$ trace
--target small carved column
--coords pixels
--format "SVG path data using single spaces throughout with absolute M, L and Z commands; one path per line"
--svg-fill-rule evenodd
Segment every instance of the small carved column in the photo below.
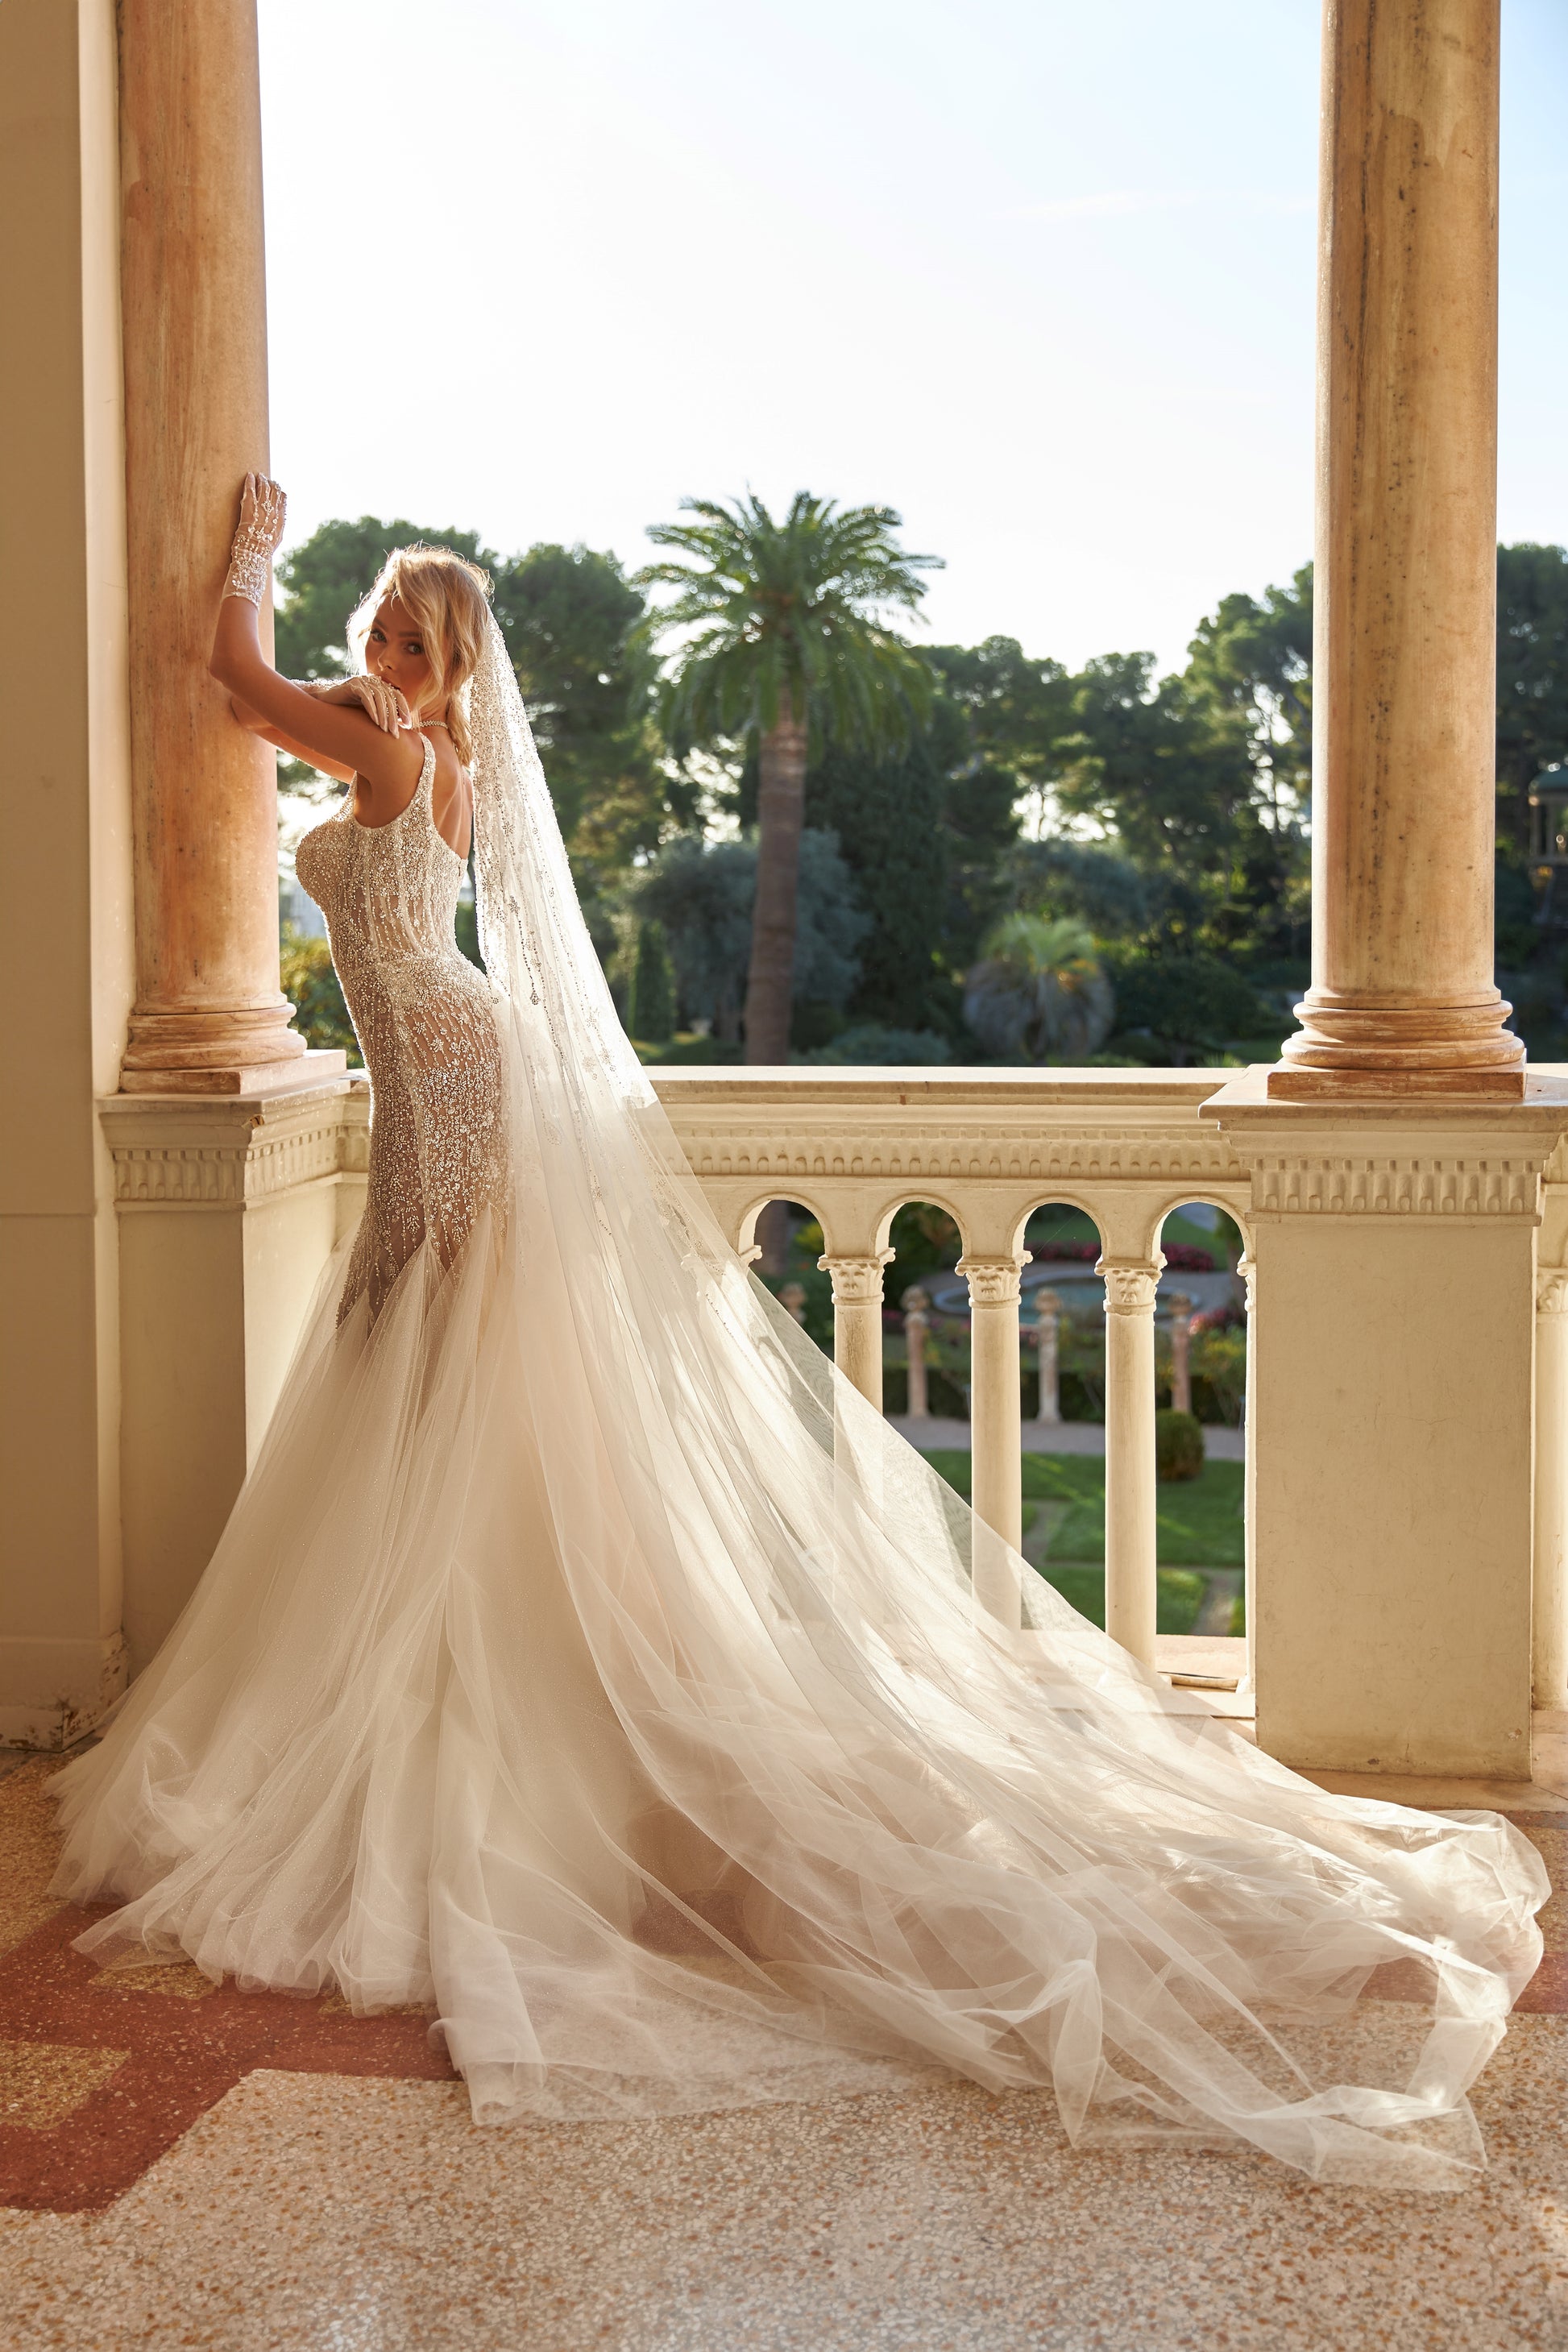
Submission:
M 1244 1283 L 1247 1350 L 1243 1412 L 1244 1466 L 1244 1610 L 1247 1648 L 1247 1669 L 1240 1688 L 1248 1695 L 1255 1690 L 1254 1672 L 1257 1571 L 1256 1545 L 1257 1507 L 1257 1451 L 1254 1439 L 1254 1403 L 1257 1382 L 1256 1310 L 1257 1263 L 1249 1250 L 1240 1257 L 1236 1270 Z
M 913 1285 L 903 1295 L 903 1320 L 906 1347 L 908 1389 L 906 1416 L 910 1420 L 925 1420 L 930 1417 L 925 1346 L 930 1326 L 926 1310 L 930 1303 L 925 1290 Z
M 1051 1426 L 1060 1423 L 1059 1386 L 1059 1334 L 1062 1303 L 1059 1294 L 1048 1287 L 1034 1293 L 1038 1364 L 1038 1399 L 1035 1419 L 1037 1425 Z
M 1544 1708 L 1568 1707 L 1568 1267 L 1541 1266 L 1537 1272 L 1535 1378 L 1536 1422 L 1534 1527 L 1532 1680 L 1534 1706 Z
M 957 1265 L 968 1282 L 971 1305 L 972 1365 L 972 1499 L 977 1518 L 1002 1539 L 999 1545 L 984 1544 L 977 1529 L 973 1577 L 975 1596 L 1005 1625 L 1016 1630 L 1021 1622 L 1021 1592 L 1013 1559 L 1022 1541 L 1021 1418 L 1019 1339 L 1020 1275 L 1026 1255 L 984 1257 L 965 1255 Z
M 883 1271 L 895 1254 L 890 1250 L 863 1255 L 826 1255 L 818 1259 L 818 1267 L 830 1273 L 835 1316 L 834 1349 L 836 1365 L 879 1413 L 883 1403 L 883 1356 L 882 1335 Z
M 1190 1327 L 1194 1307 L 1194 1301 L 1184 1294 L 1175 1293 L 1169 1297 L 1167 1303 L 1171 1317 L 1172 1375 L 1172 1409 L 1189 1414 L 1193 1412 L 1190 1365 Z
M 1099 1270 L 1104 1277 L 1107 1326 L 1106 1383 L 1106 1628 L 1110 1636 L 1147 1666 L 1153 1664 L 1156 1607 L 1154 1304 L 1160 1269 L 1157 1263 L 1100 1259 Z

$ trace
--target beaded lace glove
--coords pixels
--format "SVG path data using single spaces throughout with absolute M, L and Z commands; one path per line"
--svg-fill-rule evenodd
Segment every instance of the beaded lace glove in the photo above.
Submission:
M 240 519 L 231 551 L 231 559 L 223 592 L 224 597 L 241 597 L 259 607 L 266 593 L 272 554 L 282 540 L 288 502 L 282 489 L 267 477 L 252 473 L 247 475 L 242 494 Z
M 314 698 L 340 704 L 357 703 L 379 728 L 392 735 L 412 728 L 413 722 L 404 698 L 398 690 L 384 680 L 362 673 L 346 678 L 294 680 L 289 681 Z

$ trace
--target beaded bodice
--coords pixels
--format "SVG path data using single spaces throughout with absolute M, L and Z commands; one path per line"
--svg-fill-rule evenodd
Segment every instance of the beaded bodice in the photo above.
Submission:
M 367 1292 L 374 1316 L 398 1274 L 428 1238 L 442 1265 L 449 1265 L 484 1208 L 503 1209 L 508 1163 L 502 1055 L 493 986 L 457 947 L 453 929 L 464 863 L 435 827 L 431 803 L 435 751 L 426 736 L 419 782 L 408 807 L 388 824 L 366 827 L 353 816 L 351 793 L 332 818 L 303 837 L 296 855 L 299 880 L 326 915 L 332 957 L 373 1086 L 369 1187 L 342 1304 L 344 1316 Z

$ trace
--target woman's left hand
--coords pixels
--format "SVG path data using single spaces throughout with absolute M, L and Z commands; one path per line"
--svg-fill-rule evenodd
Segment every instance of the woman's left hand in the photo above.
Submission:
M 317 699 L 339 705 L 358 704 L 379 729 L 392 735 L 412 729 L 414 721 L 402 693 L 386 680 L 365 674 L 357 674 L 342 680 L 305 682 L 306 688 Z
M 281 542 L 286 526 L 287 497 L 280 486 L 266 476 L 254 472 L 247 474 L 242 488 L 238 535 L 247 546 L 272 553 Z

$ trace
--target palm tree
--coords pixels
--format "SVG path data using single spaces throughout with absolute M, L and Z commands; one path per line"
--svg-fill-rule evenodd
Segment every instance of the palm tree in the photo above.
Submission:
M 886 506 L 847 509 L 801 491 L 781 523 L 755 496 L 731 503 L 685 499 L 681 507 L 693 520 L 650 527 L 649 539 L 676 556 L 646 568 L 638 582 L 677 592 L 656 617 L 665 629 L 685 632 L 664 690 L 665 723 L 675 735 L 694 739 L 755 737 L 759 761 L 758 872 L 744 1013 L 747 1064 L 784 1064 L 787 1058 L 795 940 L 799 856 L 808 759 L 828 739 L 884 753 L 904 748 L 911 722 L 930 712 L 931 674 L 923 660 L 888 627 L 889 609 L 914 610 L 926 590 L 921 575 L 942 559 L 905 552 L 892 539 L 902 519 Z
M 1111 1029 L 1115 1012 L 1114 993 L 1095 953 L 1093 938 L 1087 926 L 1070 916 L 1053 919 L 1016 912 L 998 921 L 984 943 L 982 960 L 969 973 L 964 1000 L 965 1019 L 986 1050 L 1001 1058 L 1042 1063 L 1050 1057 L 1077 1061 L 1098 1050 Z

